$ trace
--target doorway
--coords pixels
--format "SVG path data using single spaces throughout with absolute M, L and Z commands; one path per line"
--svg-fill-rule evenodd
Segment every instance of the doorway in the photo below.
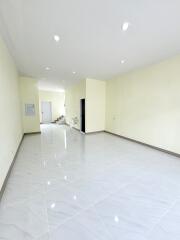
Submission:
M 51 123 L 52 121 L 52 109 L 51 102 L 47 102 L 43 101 L 42 103 L 41 101 L 41 107 L 42 119 L 42 123 Z
M 80 99 L 80 122 L 81 120 L 80 125 L 80 131 L 84 133 L 85 133 L 85 99 Z

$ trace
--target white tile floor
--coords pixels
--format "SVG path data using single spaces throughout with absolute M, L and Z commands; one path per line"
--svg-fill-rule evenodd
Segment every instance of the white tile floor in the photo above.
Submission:
M 76 131 L 64 126 L 50 125 L 42 125 L 42 135 L 25 136 L 0 206 L 0 240 L 100 240 L 180 240 L 180 159 L 105 133 L 89 135 L 82 135 Z

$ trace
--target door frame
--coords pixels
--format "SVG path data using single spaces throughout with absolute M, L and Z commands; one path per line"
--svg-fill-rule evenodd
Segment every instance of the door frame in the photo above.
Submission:
M 86 132 L 86 103 L 85 98 L 81 98 L 83 99 L 80 99 L 80 132 L 83 134 L 87 133 Z M 84 131 L 82 131 L 82 103 L 84 100 Z

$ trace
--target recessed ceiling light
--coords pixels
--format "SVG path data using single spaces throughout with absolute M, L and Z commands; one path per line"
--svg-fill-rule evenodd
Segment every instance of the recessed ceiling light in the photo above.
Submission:
M 130 23 L 128 22 L 124 22 L 122 26 L 122 30 L 125 31 L 127 31 L 130 25 Z
M 77 196 L 75 194 L 73 197 L 74 200 L 77 200 Z
M 60 37 L 58 35 L 54 35 L 54 39 L 57 43 L 58 42 L 60 41 Z
M 55 208 L 56 204 L 54 203 L 53 202 L 50 206 L 52 209 Z
M 50 67 L 48 67 L 44 68 L 48 71 L 50 70 Z
M 75 70 L 74 72 L 73 70 L 73 74 L 76 74 Z
M 118 223 L 119 222 L 119 218 L 120 217 L 116 216 L 114 217 L 114 221 Z
M 125 60 L 121 60 L 121 64 L 124 64 L 125 62 Z

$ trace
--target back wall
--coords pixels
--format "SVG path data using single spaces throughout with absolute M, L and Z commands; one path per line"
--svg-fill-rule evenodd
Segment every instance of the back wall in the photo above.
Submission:
M 41 102 L 44 101 L 51 102 L 52 106 L 52 121 L 54 121 L 59 117 L 62 115 L 65 115 L 64 105 L 65 103 L 65 94 L 63 91 L 62 93 L 60 92 L 49 91 L 39 90 L 39 99 L 40 117 L 40 121 L 42 121 L 42 115 L 41 106 Z

